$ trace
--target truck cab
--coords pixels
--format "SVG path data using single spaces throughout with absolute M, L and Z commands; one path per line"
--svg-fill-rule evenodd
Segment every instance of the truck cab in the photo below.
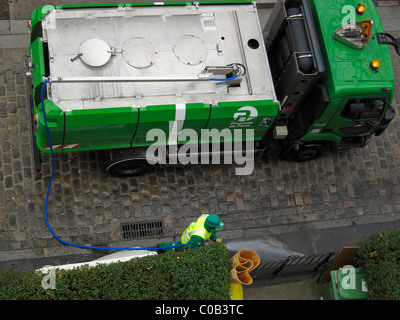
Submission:
M 356 2 L 349 0 L 342 2 L 334 2 L 327 0 L 293 1 L 288 0 L 277 4 L 271 17 L 275 17 L 275 21 L 270 21 L 266 27 L 266 43 L 271 65 L 280 65 L 276 62 L 277 56 L 288 57 L 285 63 L 290 64 L 290 58 L 296 55 L 306 56 L 310 60 L 302 65 L 298 64 L 297 73 L 302 74 L 306 72 L 313 74 L 312 79 L 291 80 L 297 83 L 312 83 L 304 90 L 294 89 L 288 82 L 277 97 L 281 102 L 281 125 L 287 126 L 288 134 L 281 154 L 284 158 L 302 161 L 309 160 L 320 155 L 324 147 L 333 147 L 340 150 L 366 146 L 373 135 L 381 135 L 396 114 L 391 106 L 394 83 L 394 76 L 389 47 L 378 42 L 378 36 L 384 32 L 377 10 L 372 1 L 367 0 Z M 290 74 L 287 66 L 272 73 L 276 84 L 280 85 L 286 73 Z M 291 103 L 290 96 L 298 98 L 295 103 Z M 315 53 L 309 51 L 314 45 Z M 282 26 L 276 32 L 276 25 Z M 292 24 L 295 19 L 299 25 Z

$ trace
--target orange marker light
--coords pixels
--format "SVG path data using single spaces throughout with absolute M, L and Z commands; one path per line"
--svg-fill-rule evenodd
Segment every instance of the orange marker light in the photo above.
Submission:
M 366 9 L 364 5 L 359 4 L 356 9 L 356 13 L 359 15 L 362 15 L 364 13 Z
M 370 63 L 370 68 L 375 71 L 377 71 L 377 69 L 378 69 L 380 65 L 380 61 L 379 60 L 375 60 Z

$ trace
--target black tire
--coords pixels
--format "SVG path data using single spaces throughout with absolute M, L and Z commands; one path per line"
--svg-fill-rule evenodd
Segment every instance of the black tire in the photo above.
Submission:
M 129 177 L 141 175 L 147 172 L 153 165 L 149 164 L 146 158 L 146 149 L 141 148 L 131 149 L 126 149 L 117 149 L 105 150 L 100 153 L 100 161 L 104 171 L 108 172 L 111 175 L 117 177 Z
M 313 160 L 321 156 L 323 152 L 323 150 L 322 146 L 316 145 L 304 145 L 306 146 L 301 146 L 297 152 L 295 154 L 295 160 L 299 162 L 303 162 Z
M 106 170 L 111 175 L 117 177 L 129 177 L 141 175 L 145 173 L 149 170 L 151 165 L 146 160 L 132 159 L 121 160 L 121 161 L 110 164 Z
M 323 148 L 321 145 L 315 144 L 312 144 L 308 145 L 301 145 L 297 151 L 292 150 L 286 153 L 284 157 L 286 160 L 291 161 L 304 162 L 316 159 L 322 155 L 323 153 Z

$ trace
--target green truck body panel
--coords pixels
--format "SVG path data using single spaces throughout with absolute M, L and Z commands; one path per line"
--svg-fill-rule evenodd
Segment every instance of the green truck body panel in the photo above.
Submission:
M 114 148 L 144 147 L 153 144 L 154 140 L 147 136 L 148 132 L 156 127 L 166 133 L 166 140 L 175 119 L 176 105 L 164 105 L 148 106 L 142 109 L 128 107 L 124 108 L 76 110 L 64 113 L 52 101 L 45 100 L 46 117 L 53 145 L 68 145 L 79 144 L 79 150 L 94 150 Z M 216 129 L 220 131 L 224 130 L 243 130 L 240 136 L 244 139 L 246 135 L 245 129 L 254 129 L 254 140 L 260 140 L 273 122 L 279 109 L 279 105 L 270 101 L 250 101 L 246 102 L 238 102 L 220 103 L 216 106 L 201 104 L 186 104 L 186 117 L 182 129 L 192 129 L 200 138 L 203 130 Z M 231 116 L 239 107 L 253 105 L 258 111 L 259 121 L 234 121 Z M 49 152 L 47 137 L 43 115 L 39 111 L 39 127 L 37 135 L 38 146 L 42 152 Z M 67 151 L 74 151 L 78 149 L 58 148 L 54 152 Z M 178 140 L 178 144 L 185 144 L 188 140 Z M 234 141 L 234 131 L 229 136 Z M 220 142 L 207 140 L 206 142 Z
M 75 110 L 64 114 L 53 102 L 46 100 L 45 103 L 47 124 L 51 133 L 52 144 L 56 152 L 61 151 L 74 151 L 79 148 L 75 145 L 83 146 L 83 150 L 95 150 L 108 148 L 111 146 L 118 148 L 125 148 L 129 147 L 134 132 L 137 125 L 138 113 L 135 109 L 129 107 L 123 108 L 83 110 Z M 45 126 L 43 114 L 39 112 L 38 131 L 36 136 L 39 148 L 42 152 L 50 152 Z M 61 145 L 68 145 L 62 149 Z

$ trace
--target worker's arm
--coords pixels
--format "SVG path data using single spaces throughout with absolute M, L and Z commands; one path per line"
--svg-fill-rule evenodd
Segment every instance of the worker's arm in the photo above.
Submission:
M 210 239 L 214 241 L 217 241 L 218 237 L 217 236 L 216 230 L 214 229 L 211 234 Z
M 204 240 L 200 236 L 192 235 L 190 238 L 190 239 L 187 244 L 187 247 L 191 249 L 195 249 L 199 248 L 199 247 L 204 245 Z

